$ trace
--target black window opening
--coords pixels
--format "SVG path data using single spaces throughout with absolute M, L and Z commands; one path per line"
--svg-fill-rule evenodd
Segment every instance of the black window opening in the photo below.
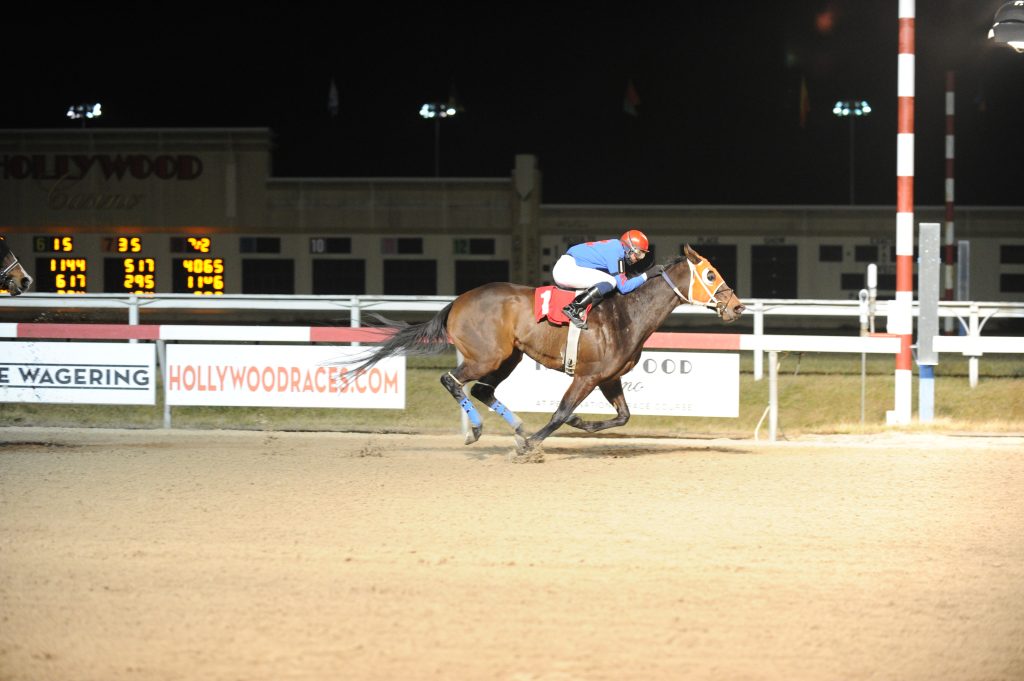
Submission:
M 878 273 L 877 278 L 877 290 L 880 292 L 895 293 L 896 287 L 896 277 L 895 273 Z
M 879 249 L 877 245 L 856 245 L 854 251 L 854 259 L 856 262 L 871 263 L 878 263 Z
M 863 273 L 842 273 L 840 280 L 840 289 L 846 291 L 858 291 L 861 289 L 866 288 L 866 275 Z
M 385 259 L 383 263 L 383 289 L 385 295 L 437 295 L 437 264 L 435 260 Z
M 366 294 L 366 265 L 365 260 L 358 259 L 313 259 L 312 284 L 312 291 L 314 295 L 336 295 L 340 294 L 357 295 Z
M 314 255 L 329 254 L 346 254 L 351 253 L 351 237 L 314 237 L 309 239 L 309 253 Z
M 239 246 L 240 253 L 281 253 L 281 239 L 278 237 L 240 237 Z
M 843 247 L 839 245 L 819 245 L 819 262 L 843 262 Z
M 381 253 L 385 255 L 398 254 L 423 254 L 423 239 L 419 237 L 389 237 L 381 239 Z
M 1024 264 L 1024 245 L 1000 245 L 1000 264 Z
M 290 259 L 243 259 L 242 264 L 242 293 L 249 294 L 291 295 L 295 294 L 294 277 L 294 261 Z
M 455 260 L 455 294 L 460 294 L 487 283 L 496 282 L 509 282 L 509 262 L 502 260 Z
M 1000 293 L 1024 293 L 1024 274 L 1000 274 Z
M 453 253 L 456 255 L 494 255 L 496 251 L 495 239 L 491 238 L 462 238 L 453 240 Z
M 793 245 L 753 245 L 752 250 L 751 269 L 752 283 L 751 296 L 755 298 L 772 298 L 795 299 L 797 295 L 797 247 Z
M 742 297 L 737 264 L 737 246 L 725 244 L 699 244 L 692 247 L 702 256 L 706 258 L 716 269 L 725 281 L 736 293 Z

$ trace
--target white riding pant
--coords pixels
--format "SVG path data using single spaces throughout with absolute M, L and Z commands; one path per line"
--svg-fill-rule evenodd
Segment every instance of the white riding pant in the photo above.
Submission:
M 561 287 L 571 289 L 587 289 L 602 282 L 607 283 L 614 289 L 617 285 L 616 278 L 610 274 L 596 269 L 579 266 L 571 255 L 564 254 L 556 262 L 552 270 L 552 276 L 555 283 Z

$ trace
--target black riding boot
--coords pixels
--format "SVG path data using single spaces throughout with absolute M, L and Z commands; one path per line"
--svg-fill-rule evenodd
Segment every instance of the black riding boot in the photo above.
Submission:
M 597 286 L 593 286 L 584 292 L 578 295 L 570 304 L 563 308 L 563 311 L 573 324 L 579 328 L 584 330 L 588 328 L 586 321 L 581 317 L 586 309 L 587 305 L 597 305 L 604 297 Z

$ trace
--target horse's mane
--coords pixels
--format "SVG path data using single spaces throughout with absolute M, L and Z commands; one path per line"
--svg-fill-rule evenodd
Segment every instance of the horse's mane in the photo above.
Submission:
M 603 305 L 614 306 L 621 306 L 626 310 L 630 310 L 631 316 L 643 310 L 647 310 L 652 302 L 653 297 L 658 295 L 663 286 L 665 291 L 670 290 L 659 275 L 650 278 L 634 291 L 628 294 L 622 295 L 617 293 L 607 300 Z M 661 265 L 666 272 L 678 264 L 687 260 L 686 255 L 681 255 L 666 261 Z M 678 299 L 673 302 L 678 305 Z

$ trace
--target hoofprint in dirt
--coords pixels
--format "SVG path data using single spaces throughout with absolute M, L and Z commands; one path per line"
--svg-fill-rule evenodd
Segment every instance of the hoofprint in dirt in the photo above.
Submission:
M 295 679 L 494 678 L 501 679 L 1024 678 L 1024 438 L 890 433 L 818 438 L 772 444 L 738 440 L 553 437 L 545 442 L 543 466 L 508 465 L 508 436 L 492 435 L 464 448 L 459 435 L 0 428 L 0 679 Z

